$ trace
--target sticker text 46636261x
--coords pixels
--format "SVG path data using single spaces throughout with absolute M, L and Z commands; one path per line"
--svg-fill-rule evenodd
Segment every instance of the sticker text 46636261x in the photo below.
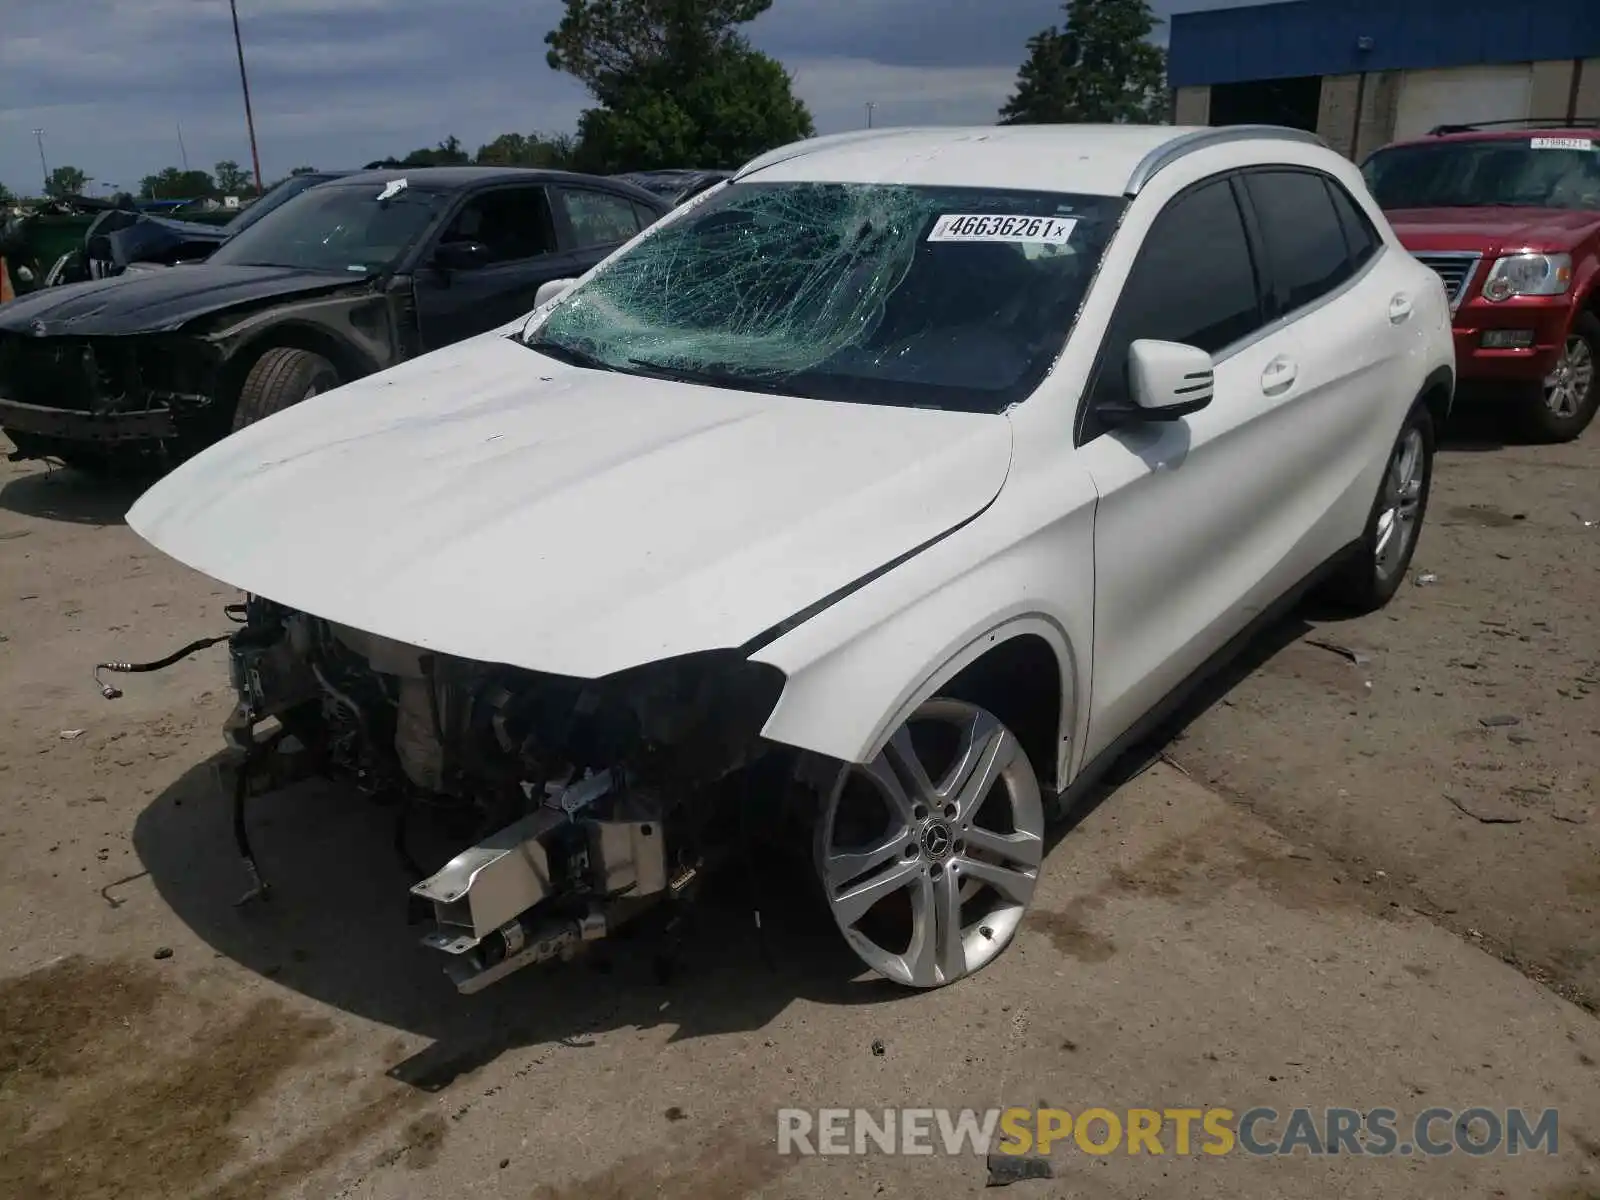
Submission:
M 1024 216 L 996 214 L 945 214 L 937 219 L 927 238 L 927 242 L 986 242 L 1067 244 L 1077 222 L 1074 218 Z

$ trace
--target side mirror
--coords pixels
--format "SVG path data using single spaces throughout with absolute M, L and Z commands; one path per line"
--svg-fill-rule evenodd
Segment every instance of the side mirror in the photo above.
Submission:
M 577 280 L 572 278 L 565 278 L 546 282 L 538 288 L 535 297 L 534 307 L 539 308 L 559 298 L 567 292 L 576 284 Z
M 436 249 L 433 260 L 435 266 L 450 270 L 470 270 L 482 267 L 489 263 L 492 256 L 489 247 L 482 243 L 468 240 L 442 242 Z
M 1208 352 L 1186 344 L 1146 339 L 1132 341 L 1129 349 L 1128 368 L 1130 391 L 1136 410 L 1128 415 L 1152 421 L 1172 421 L 1201 410 L 1211 402 L 1214 392 L 1214 362 Z

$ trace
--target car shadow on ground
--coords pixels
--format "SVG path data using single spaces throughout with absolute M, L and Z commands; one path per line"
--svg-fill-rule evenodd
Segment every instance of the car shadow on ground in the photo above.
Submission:
M 1508 408 L 1487 403 L 1469 405 L 1457 405 L 1437 437 L 1438 449 L 1443 451 L 1464 452 L 1491 452 L 1503 450 L 1509 445 L 1521 444 L 1510 430 L 1510 415 Z
M 41 465 L 37 472 L 7 481 L 0 489 L 0 508 L 21 515 L 55 521 L 93 526 L 111 526 L 125 523 L 125 514 L 150 482 L 139 476 L 99 476 L 73 468 Z
M 528 967 L 474 996 L 460 996 L 442 973 L 442 955 L 417 944 L 427 926 L 408 923 L 408 875 L 395 848 L 395 814 L 333 784 L 307 783 L 251 800 L 249 829 L 271 896 L 236 907 L 249 882 L 233 847 L 230 796 L 224 795 L 213 760 L 191 769 L 148 805 L 135 822 L 134 846 L 162 899 L 187 926 L 218 953 L 275 982 L 345 1012 L 429 1038 L 434 1044 L 390 1073 L 431 1092 L 511 1049 L 552 1042 L 581 1046 L 586 1037 L 612 1029 L 676 1025 L 673 1040 L 762 1028 L 798 998 L 835 1006 L 891 1002 L 914 995 L 861 971 L 796 865 L 763 859 L 752 872 L 732 871 L 712 880 L 693 911 L 693 923 L 664 980 L 660 958 L 664 941 L 647 930 L 602 941 L 573 963 Z M 756 886 L 764 933 L 755 933 Z
M 270 898 L 236 907 L 249 882 L 234 849 L 230 805 L 212 760 L 190 769 L 141 812 L 134 829 L 135 848 L 165 904 L 213 950 L 258 974 L 339 1010 L 429 1038 L 432 1045 L 389 1072 L 407 1083 L 433 1092 L 509 1050 L 551 1042 L 573 1045 L 611 1029 L 676 1025 L 672 1040 L 761 1029 L 797 999 L 828 1005 L 890 1004 L 916 995 L 863 972 L 816 897 L 805 861 L 763 854 L 749 872 L 731 870 L 714 879 L 694 911 L 694 924 L 666 980 L 660 974 L 661 939 L 647 930 L 601 942 L 574 963 L 525 969 L 475 996 L 460 996 L 443 975 L 441 957 L 417 943 L 426 926 L 408 923 L 409 876 L 395 849 L 395 814 L 330 783 L 307 783 L 251 800 L 250 825 L 256 855 L 271 886 Z M 1232 662 L 1205 681 L 1161 727 L 1122 758 L 1051 830 L 1051 850 L 1112 794 L 1160 758 L 1171 740 L 1253 671 L 1315 627 L 1310 620 L 1336 616 L 1307 606 L 1260 631 Z
M 1120 789 L 1164 758 L 1172 745 L 1190 725 L 1225 698 L 1232 689 L 1279 653 L 1326 623 L 1335 623 L 1347 615 L 1310 599 L 1284 617 L 1259 629 L 1244 645 L 1235 657 L 1199 682 L 1184 699 L 1155 729 L 1125 752 L 1093 786 L 1071 799 L 1070 807 L 1051 828 L 1047 841 L 1047 854 Z

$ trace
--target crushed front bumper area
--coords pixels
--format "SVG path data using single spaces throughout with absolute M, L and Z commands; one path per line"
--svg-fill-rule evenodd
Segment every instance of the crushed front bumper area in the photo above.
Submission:
M 681 900 L 699 873 L 691 866 L 669 879 L 666 827 L 660 820 L 630 820 L 613 810 L 608 819 L 579 818 L 579 811 L 622 786 L 620 772 L 607 771 L 564 789 L 535 811 L 457 854 L 443 868 L 411 889 L 412 895 L 433 905 L 435 929 L 422 939 L 424 945 L 452 956 L 444 969 L 460 992 L 471 995 L 523 967 L 572 956 L 585 942 L 597 940 L 643 905 L 659 900 Z M 593 886 L 593 897 L 579 907 L 548 913 L 563 874 L 584 874 Z
M 67 457 L 86 451 L 102 455 L 112 451 L 131 453 L 169 451 L 210 421 L 216 366 L 206 351 L 177 336 L 111 338 L 35 336 L 0 330 L 0 427 L 17 447 L 12 459 Z
M 241 902 L 267 894 L 249 844 L 244 801 L 307 777 L 337 778 L 396 814 L 395 846 L 416 881 L 409 891 L 414 919 L 433 918 L 422 944 L 439 954 L 458 991 L 473 994 L 527 965 L 560 959 L 650 912 L 678 932 L 700 880 L 744 843 L 751 797 L 763 794 L 781 812 L 789 763 L 758 735 L 782 688 L 781 674 L 727 651 L 661 661 L 596 680 L 570 679 L 445 656 L 312 617 L 252 597 L 237 613 L 243 627 L 229 637 L 231 677 L 239 701 L 224 728 L 234 780 L 235 838 L 254 885 Z M 410 854 L 409 820 L 426 815 L 458 850 L 441 866 L 421 866 Z
M 9 457 L 18 459 L 49 456 L 53 449 L 84 445 L 101 447 L 146 445 L 153 448 L 177 436 L 178 431 L 173 412 L 166 407 L 130 412 L 90 412 L 52 408 L 0 398 L 0 426 L 16 445 L 17 451 Z

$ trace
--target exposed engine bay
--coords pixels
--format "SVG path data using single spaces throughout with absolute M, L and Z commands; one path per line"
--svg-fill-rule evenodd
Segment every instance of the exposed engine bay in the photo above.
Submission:
M 247 863 L 255 870 L 243 825 L 243 798 L 312 774 L 348 780 L 369 797 L 397 805 L 397 845 L 417 876 L 412 903 L 431 910 L 432 928 L 422 941 L 446 957 L 446 970 L 461 992 L 475 992 L 525 965 L 564 957 L 646 911 L 686 900 L 705 871 L 737 844 L 753 789 L 782 794 L 796 764 L 759 734 L 783 687 L 782 674 L 730 651 L 692 655 L 590 681 L 459 659 L 397 643 L 252 597 L 235 611 L 243 626 L 228 639 L 237 706 L 225 728 L 238 767 L 236 827 Z M 430 875 L 405 850 L 407 820 L 424 808 L 464 835 L 467 844 Z

